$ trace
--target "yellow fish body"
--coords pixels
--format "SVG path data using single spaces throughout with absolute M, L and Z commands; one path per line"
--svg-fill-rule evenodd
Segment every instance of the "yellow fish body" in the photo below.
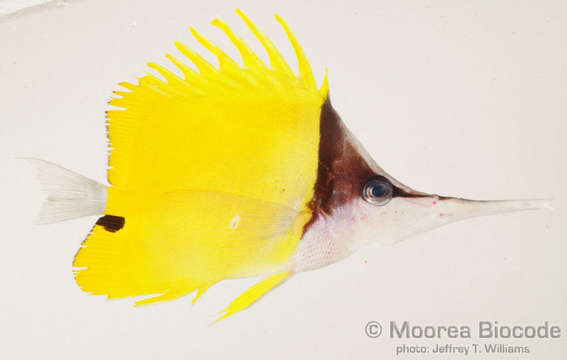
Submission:
M 174 299 L 196 291 L 194 300 L 211 286 L 224 279 L 266 275 L 265 279 L 244 292 L 224 310 L 222 318 L 244 309 L 294 273 L 320 267 L 342 259 L 376 236 L 383 241 L 392 241 L 457 219 L 492 212 L 542 206 L 541 202 L 477 202 L 417 192 L 398 182 L 378 167 L 344 125 L 330 104 L 326 76 L 322 85 L 317 87 L 304 53 L 286 24 L 277 16 L 296 54 L 300 74 L 295 75 L 275 47 L 242 12 L 237 12 L 268 53 L 270 64 L 266 66 L 229 27 L 217 19 L 211 22 L 226 34 L 242 56 L 243 66 L 239 65 L 216 46 L 192 29 L 194 37 L 219 60 L 217 68 L 180 43 L 175 46 L 187 59 L 182 60 L 166 55 L 184 76 L 179 76 L 154 63 L 147 64 L 163 77 L 149 75 L 140 78 L 137 84 L 120 83 L 123 88 L 109 104 L 118 108 L 107 112 L 110 149 L 107 187 L 50 163 L 34 160 L 48 196 L 39 220 L 48 223 L 81 216 L 102 214 L 75 257 L 74 264 L 77 284 L 87 293 L 115 298 L 148 295 L 138 305 Z M 189 60 L 199 71 L 187 66 Z

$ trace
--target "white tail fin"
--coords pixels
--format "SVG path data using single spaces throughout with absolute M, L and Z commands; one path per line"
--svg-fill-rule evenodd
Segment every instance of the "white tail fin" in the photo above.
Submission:
M 104 213 L 107 195 L 106 186 L 88 178 L 50 162 L 38 159 L 30 158 L 25 158 L 36 170 L 38 179 L 42 187 L 45 199 L 35 223 L 38 224 L 49 224 L 91 215 L 100 215 Z

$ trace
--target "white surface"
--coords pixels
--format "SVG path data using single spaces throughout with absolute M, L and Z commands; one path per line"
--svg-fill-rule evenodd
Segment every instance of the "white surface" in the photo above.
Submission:
M 61 3 L 61 1 L 47 0 L 0 0 L 0 16 L 9 15 L 17 12 L 36 7 L 36 6 L 43 5 L 50 3 Z
M 418 1 L 279 2 L 277 9 L 263 1 L 218 2 L 156 1 L 95 0 L 78 2 L 55 12 L 37 12 L 0 24 L 0 140 L 1 182 L 0 301 L 0 357 L 10 359 L 50 358 L 67 359 L 204 359 L 262 359 L 317 358 L 390 359 L 399 340 L 366 338 L 363 326 L 369 321 L 407 320 L 422 324 L 473 324 L 480 319 L 527 325 L 548 321 L 562 326 L 563 338 L 552 341 L 525 340 L 532 354 L 508 357 L 522 359 L 564 359 L 567 354 L 567 271 L 565 263 L 566 183 L 567 84 L 565 35 L 566 5 L 565 1 L 520 2 Z M 252 39 L 232 11 L 241 6 L 272 38 L 290 60 L 292 52 L 272 15 L 276 11 L 287 19 L 307 53 L 317 78 L 321 79 L 324 65 L 328 67 L 333 103 L 345 121 L 386 171 L 417 190 L 473 198 L 509 198 L 554 197 L 556 212 L 528 212 L 473 219 L 442 228 L 391 247 L 367 249 L 331 267 L 296 276 L 248 310 L 212 326 L 213 316 L 252 282 L 247 280 L 222 282 L 210 290 L 192 307 L 188 298 L 145 308 L 133 308 L 131 300 L 111 301 L 83 294 L 75 284 L 70 267 L 74 254 L 96 219 L 87 218 L 49 226 L 31 226 L 42 199 L 30 167 L 14 157 L 33 156 L 47 159 L 99 181 L 105 181 L 106 156 L 104 110 L 117 83 L 144 73 L 146 61 L 162 60 L 176 38 L 198 48 L 189 37 L 188 26 L 192 24 L 235 54 L 221 34 L 207 24 L 214 16 L 221 16 L 247 39 Z M 437 339 L 417 343 L 436 344 Z

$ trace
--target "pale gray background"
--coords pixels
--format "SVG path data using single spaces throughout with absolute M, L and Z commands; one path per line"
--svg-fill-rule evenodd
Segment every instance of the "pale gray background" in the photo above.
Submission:
M 7 19 L 0 22 L 0 225 L 0 357 L 7 359 L 57 358 L 62 359 L 203 359 L 262 359 L 316 358 L 393 359 L 394 346 L 403 343 L 434 344 L 446 341 L 408 341 L 366 338 L 363 328 L 366 321 L 408 320 L 416 324 L 471 325 L 482 319 L 522 325 L 539 324 L 547 320 L 562 327 L 563 338 L 550 341 L 527 340 L 518 343 L 531 346 L 531 355 L 511 355 L 516 359 L 563 359 L 567 357 L 567 283 L 565 224 L 567 220 L 566 161 L 567 59 L 566 34 L 567 6 L 565 1 L 279 1 L 277 6 L 264 1 L 164 1 L 84 0 Z M 294 66 L 291 49 L 272 15 L 275 11 L 287 19 L 307 53 L 319 82 L 327 65 L 333 102 L 340 114 L 385 169 L 405 183 L 422 191 L 473 198 L 555 197 L 555 210 L 502 215 L 460 222 L 387 248 L 371 247 L 336 265 L 295 277 L 249 309 L 211 327 L 213 316 L 250 284 L 250 280 L 224 282 L 211 289 L 192 307 L 188 298 L 150 307 L 134 308 L 131 300 L 113 301 L 84 295 L 74 283 L 71 267 L 72 258 L 95 219 L 87 218 L 49 226 L 30 225 L 40 203 L 40 192 L 29 167 L 15 157 L 34 156 L 50 160 L 104 182 L 106 159 L 104 109 L 119 81 L 132 80 L 146 71 L 145 62 L 157 60 L 166 63 L 163 53 L 172 51 L 174 39 L 199 48 L 189 35 L 188 25 L 194 26 L 235 54 L 220 32 L 207 23 L 218 15 L 248 39 L 252 39 L 232 10 L 238 6 L 248 13 L 273 39 Z

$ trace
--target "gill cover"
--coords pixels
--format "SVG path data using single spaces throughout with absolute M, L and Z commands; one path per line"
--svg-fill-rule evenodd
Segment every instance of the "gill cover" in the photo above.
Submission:
M 327 95 L 327 81 L 317 88 L 309 65 L 300 46 L 283 20 L 276 16 L 287 35 L 297 57 L 299 74 L 295 75 L 272 43 L 242 12 L 236 11 L 266 50 L 270 61 L 268 66 L 223 22 L 215 19 L 211 24 L 220 28 L 239 51 L 243 65 L 239 64 L 193 29 L 192 33 L 201 45 L 217 57 L 218 67 L 211 64 L 195 52 L 177 41 L 174 45 L 186 59 L 165 55 L 184 76 L 179 77 L 161 65 L 148 63 L 161 77 L 150 75 L 142 77 L 135 84 L 122 82 L 122 88 L 110 104 L 118 108 L 107 112 L 110 147 L 108 178 L 110 184 L 105 215 L 123 219 L 120 228 L 109 232 L 104 220 L 97 223 L 77 254 L 74 263 L 77 283 L 84 291 L 112 298 L 145 295 L 157 296 L 137 302 L 141 304 L 176 298 L 197 290 L 197 297 L 213 284 L 223 279 L 264 274 L 275 274 L 245 293 L 226 309 L 223 316 L 227 316 L 247 306 L 288 276 L 287 265 L 301 237 L 303 228 L 312 216 L 308 204 L 312 197 L 317 174 L 320 112 Z

